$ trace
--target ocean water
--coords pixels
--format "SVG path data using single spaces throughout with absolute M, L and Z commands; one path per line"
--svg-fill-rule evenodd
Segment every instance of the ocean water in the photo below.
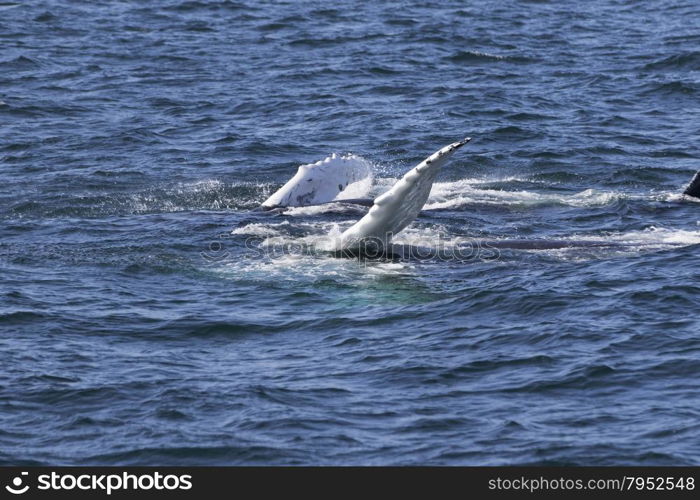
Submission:
M 700 335 L 697 313 L 700 302 L 700 204 L 678 196 L 700 165 L 700 4 L 693 0 L 616 1 L 370 2 L 152 0 L 148 1 L 15 1 L 0 6 L 0 464 L 230 464 L 663 465 L 700 464 Z M 334 154 L 355 154 L 371 162 L 375 180 L 364 194 L 377 195 L 428 154 L 464 136 L 474 137 L 442 171 L 421 216 L 396 238 L 402 243 L 448 250 L 472 248 L 458 259 L 400 260 L 340 260 L 319 249 L 325 240 L 360 219 L 365 208 L 300 208 L 269 216 L 250 212 L 304 165 Z M 554 249 L 492 249 L 473 242 L 502 239 L 593 242 Z

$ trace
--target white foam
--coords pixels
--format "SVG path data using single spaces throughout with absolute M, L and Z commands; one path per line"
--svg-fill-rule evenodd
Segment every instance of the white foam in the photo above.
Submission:
M 280 223 L 251 223 L 235 229 L 231 231 L 231 234 L 236 235 L 241 235 L 262 236 L 266 237 L 281 234 L 279 227 L 289 226 L 289 221 L 285 221 Z
M 284 210 L 284 215 L 297 216 L 313 216 L 322 214 L 339 212 L 344 213 L 355 213 L 361 216 L 366 212 L 366 207 L 347 203 L 332 203 L 302 207 L 289 207 Z
M 207 271 L 214 272 L 220 277 L 236 279 L 253 279 L 268 282 L 295 284 L 304 283 L 311 283 L 321 280 L 335 279 L 342 280 L 343 284 L 363 287 L 368 284 L 367 280 L 389 276 L 410 273 L 413 268 L 413 264 L 406 262 L 376 261 L 359 261 L 355 259 L 336 258 L 331 255 L 299 251 L 289 246 L 284 253 L 276 253 L 262 244 L 260 249 L 251 252 L 249 256 L 239 256 L 235 259 L 208 267 Z
M 673 246 L 687 246 L 700 244 L 700 231 L 692 231 L 668 228 L 663 228 L 651 226 L 643 230 L 624 232 L 610 232 L 597 235 L 584 235 L 571 237 L 579 240 L 624 243 L 628 243 L 635 246 L 647 247 L 652 246 L 664 247 Z
M 321 225 L 312 225 L 300 226 L 306 230 L 304 236 L 293 236 L 282 234 L 266 236 L 260 244 L 261 247 L 272 250 L 279 249 L 283 252 L 291 249 L 295 252 L 307 249 L 313 252 L 317 249 L 323 251 L 328 250 L 331 239 L 329 238 L 328 234 L 331 229 L 331 224 L 325 224 Z
M 286 221 L 278 223 L 252 223 L 232 230 L 230 234 L 244 236 L 255 237 L 256 244 L 267 249 L 277 248 L 312 248 L 321 251 L 332 251 L 334 238 L 342 232 L 341 227 L 348 227 L 353 224 L 355 220 L 349 220 L 338 223 L 334 222 L 291 223 Z M 300 236 L 289 234 L 292 228 L 298 233 L 304 233 Z
M 444 225 L 438 224 L 432 224 L 414 223 L 395 236 L 393 242 L 397 244 L 418 246 L 428 248 L 452 248 L 457 247 L 462 244 L 473 242 L 476 238 L 467 236 L 451 234 Z
M 519 190 L 515 191 L 475 188 L 474 185 L 492 181 L 477 181 L 473 179 L 464 179 L 459 181 L 435 183 L 424 209 L 449 209 L 471 204 L 535 206 L 540 205 L 561 205 L 579 207 L 587 207 L 607 205 L 627 196 L 620 193 L 588 189 L 572 195 Z
M 607 232 L 595 235 L 585 234 L 578 234 L 553 239 L 560 241 L 579 241 L 601 243 L 601 246 L 574 246 L 556 249 L 534 249 L 525 251 L 545 254 L 560 259 L 570 261 L 587 261 L 593 258 L 606 258 L 669 250 L 700 244 L 700 231 L 691 231 L 668 228 L 660 228 L 652 226 L 643 230 L 620 232 Z
M 131 194 L 124 198 L 107 198 L 103 204 L 107 206 L 111 204 L 124 205 L 133 213 L 162 212 L 160 213 L 194 210 L 224 210 L 239 207 L 243 204 L 252 203 L 253 199 L 243 200 L 237 193 L 237 188 L 250 188 L 250 192 L 257 192 L 262 186 L 251 182 L 225 183 L 217 179 L 207 179 L 203 180 L 166 186 L 157 186 L 149 188 L 141 192 Z
M 700 203 L 700 199 L 686 195 L 681 193 L 673 192 L 667 192 L 658 194 L 656 199 L 659 201 L 678 202 L 683 202 Z

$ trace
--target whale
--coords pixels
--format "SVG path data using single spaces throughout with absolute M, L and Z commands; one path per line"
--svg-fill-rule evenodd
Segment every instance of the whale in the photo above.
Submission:
M 263 210 L 272 210 L 280 208 L 318 205 L 334 201 L 343 202 L 356 202 L 367 205 L 370 201 L 349 198 L 355 190 L 372 181 L 372 171 L 369 162 L 353 154 L 341 156 L 333 154 L 328 157 L 315 163 L 302 165 L 298 169 L 296 174 L 286 183 L 263 202 L 260 207 Z
M 292 207 L 312 206 L 334 203 L 362 205 L 369 207 L 368 213 L 342 234 L 336 244 L 335 250 L 352 250 L 369 243 L 384 249 L 390 244 L 392 237 L 410 224 L 419 214 L 427 200 L 434 181 L 441 169 L 455 152 L 472 139 L 468 137 L 444 147 L 433 153 L 407 172 L 386 192 L 375 199 L 350 197 L 358 185 L 365 185 L 372 180 L 371 166 L 366 160 L 354 155 L 339 156 L 334 154 L 316 163 L 301 165 L 294 176 L 264 201 L 258 209 L 264 211 L 277 211 Z
M 460 148 L 471 141 L 470 136 L 443 147 L 430 155 L 403 175 L 390 189 L 375 199 L 353 197 L 357 187 L 372 181 L 371 165 L 365 160 L 355 155 L 339 156 L 335 154 L 315 163 L 300 166 L 295 176 L 264 201 L 258 210 L 270 212 L 281 211 L 289 207 L 313 206 L 334 203 L 359 205 L 369 207 L 366 214 L 336 238 L 330 252 L 339 257 L 366 257 L 415 260 L 440 258 L 441 250 L 392 243 L 392 238 L 412 223 L 419 215 L 429 197 L 432 186 L 440 171 Z M 478 247 L 490 249 L 543 250 L 585 247 L 628 247 L 630 243 L 580 240 L 507 239 L 491 241 L 474 240 L 473 244 Z M 700 200 L 700 173 L 698 171 L 683 192 L 685 196 Z
M 386 192 L 375 199 L 367 214 L 351 227 L 344 231 L 336 243 L 335 251 L 358 249 L 369 244 L 380 249 L 387 248 L 393 236 L 405 228 L 418 216 L 429 196 L 434 180 L 441 169 L 457 150 L 469 142 L 472 139 L 468 137 L 448 145 L 435 152 L 409 171 Z
M 695 175 L 692 179 L 689 185 L 685 189 L 683 194 L 686 196 L 698 199 L 700 199 L 700 171 L 695 174 Z

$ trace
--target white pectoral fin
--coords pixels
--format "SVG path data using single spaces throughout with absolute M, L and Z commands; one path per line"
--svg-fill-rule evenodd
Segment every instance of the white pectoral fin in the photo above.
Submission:
M 470 138 L 465 139 L 446 146 L 434 153 L 408 172 L 388 191 L 375 199 L 374 204 L 366 215 L 342 234 L 336 245 L 337 250 L 351 249 L 360 246 L 362 242 L 370 241 L 381 246 L 386 246 L 394 235 L 405 228 L 417 217 L 427 200 L 436 176 L 441 168 L 458 148 L 469 142 Z
M 359 185 L 370 184 L 372 175 L 370 164 L 365 160 L 355 155 L 339 156 L 334 154 L 329 157 L 316 163 L 300 166 L 296 174 L 261 205 L 266 208 L 277 207 L 298 207 L 330 202 L 336 199 L 342 199 L 346 193 L 350 193 L 350 197 L 361 197 L 363 193 L 358 194 L 352 190 Z

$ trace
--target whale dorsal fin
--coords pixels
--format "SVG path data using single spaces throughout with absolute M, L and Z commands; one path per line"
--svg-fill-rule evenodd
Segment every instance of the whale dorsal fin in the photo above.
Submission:
M 692 197 L 696 198 L 700 198 L 700 172 L 697 172 L 685 190 L 683 194 Z
M 434 153 L 408 172 L 385 193 L 374 200 L 374 204 L 366 215 L 342 234 L 336 244 L 336 250 L 341 250 L 357 248 L 364 242 L 370 241 L 374 244 L 386 247 L 393 236 L 406 227 L 416 218 L 426 202 L 436 177 L 441 168 L 458 148 L 469 142 L 470 138 L 465 139 L 446 146 Z

